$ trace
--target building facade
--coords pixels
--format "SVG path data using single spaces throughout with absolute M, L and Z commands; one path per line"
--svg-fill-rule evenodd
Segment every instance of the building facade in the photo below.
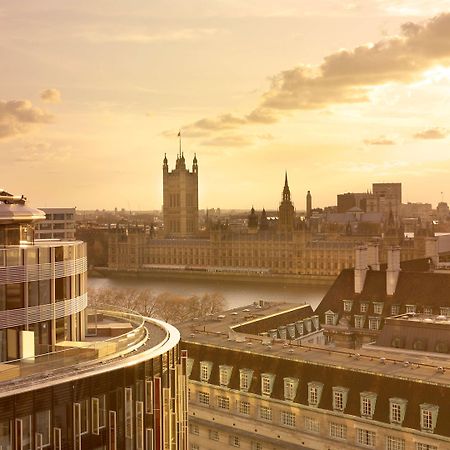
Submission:
M 223 313 L 220 318 L 212 317 L 210 321 L 182 326 L 182 346 L 188 350 L 190 449 L 195 450 L 229 447 L 250 450 L 293 450 L 302 449 L 333 450 L 367 448 L 381 450 L 441 450 L 450 448 L 450 432 L 447 425 L 449 418 L 450 378 L 447 372 L 448 354 L 426 358 L 424 353 L 389 347 L 362 348 L 357 352 L 325 344 L 319 337 L 322 333 L 317 317 L 305 308 L 304 314 L 297 308 L 296 317 L 283 305 L 261 306 L 256 304 Z

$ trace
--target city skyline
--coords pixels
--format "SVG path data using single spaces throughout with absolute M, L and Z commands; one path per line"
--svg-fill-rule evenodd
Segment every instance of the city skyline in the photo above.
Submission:
M 434 208 L 440 200 L 448 201 L 450 164 L 448 152 L 450 60 L 450 1 L 337 1 L 229 2 L 174 2 L 170 11 L 163 2 L 146 3 L 138 0 L 124 6 L 107 2 L 62 4 L 57 1 L 0 3 L 2 23 L 0 55 L 8 62 L 3 73 L 0 101 L 0 150 L 11 159 L 12 170 L 4 174 L 2 187 L 9 191 L 29 193 L 31 204 L 45 206 L 75 205 L 80 209 L 124 207 L 135 210 L 160 209 L 162 202 L 162 160 L 166 152 L 172 171 L 178 149 L 177 133 L 181 129 L 182 143 L 189 168 L 195 152 L 199 161 L 199 207 L 275 209 L 279 203 L 286 168 L 296 210 L 304 210 L 306 191 L 311 190 L 314 207 L 335 204 L 337 193 L 366 191 L 374 181 L 403 182 L 404 201 L 431 202 Z

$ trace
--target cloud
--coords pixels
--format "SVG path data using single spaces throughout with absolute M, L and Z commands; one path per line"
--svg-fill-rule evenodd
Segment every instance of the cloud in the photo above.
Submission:
M 53 88 L 49 88 L 44 90 L 40 93 L 40 97 L 44 102 L 49 103 L 57 103 L 61 102 L 61 94 L 59 90 Z
M 435 139 L 442 139 L 446 138 L 449 134 L 449 130 L 448 130 L 444 128 L 434 127 L 436 128 L 431 128 L 415 133 L 413 137 L 416 139 L 428 140 Z
M 237 128 L 243 125 L 263 123 L 268 124 L 277 122 L 284 115 L 291 111 L 323 109 L 331 105 L 363 103 L 369 102 L 373 88 L 391 83 L 407 84 L 418 81 L 425 72 L 434 66 L 450 66 L 450 13 L 443 13 L 423 23 L 406 22 L 402 25 L 399 35 L 386 38 L 372 44 L 361 45 L 351 50 L 341 50 L 327 55 L 319 66 L 302 65 L 281 72 L 272 77 L 270 88 L 261 96 L 259 104 L 249 113 L 241 117 L 224 114 L 212 119 L 204 118 L 187 126 L 190 131 L 213 131 Z
M 29 100 L 19 100 L 1 101 L 0 99 L 0 139 L 5 139 L 24 134 L 28 132 L 37 125 L 50 123 L 54 120 L 51 114 L 40 108 L 33 106 Z
M 147 44 L 163 42 L 192 41 L 210 37 L 218 32 L 218 29 L 208 28 L 187 28 L 185 29 L 173 30 L 157 32 L 149 32 L 145 30 L 141 32 L 129 31 L 122 31 L 112 30 L 109 32 L 100 32 L 92 30 L 86 30 L 79 34 L 80 37 L 92 43 L 114 43 L 137 44 Z
M 397 143 L 393 140 L 383 136 L 379 136 L 379 137 L 371 139 L 365 139 L 364 142 L 367 145 L 379 145 L 383 146 L 390 145 L 394 145 Z
M 201 145 L 206 146 L 229 147 L 239 147 L 251 145 L 252 141 L 248 137 L 236 135 L 227 135 L 225 136 L 221 136 L 215 137 L 205 141 L 201 142 Z

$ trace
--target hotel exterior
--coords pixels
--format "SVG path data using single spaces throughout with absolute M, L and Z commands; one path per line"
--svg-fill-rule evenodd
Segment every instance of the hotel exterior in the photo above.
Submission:
M 0 371 L 0 450 L 56 450 L 109 449 L 114 450 L 187 449 L 186 354 L 179 347 L 179 332 L 169 324 L 134 313 L 106 306 L 94 309 L 88 307 L 86 290 L 87 266 L 85 244 L 79 241 L 34 240 L 34 225 L 45 218 L 44 212 L 27 206 L 25 199 L 2 191 L 0 195 L 0 331 L 1 354 Z

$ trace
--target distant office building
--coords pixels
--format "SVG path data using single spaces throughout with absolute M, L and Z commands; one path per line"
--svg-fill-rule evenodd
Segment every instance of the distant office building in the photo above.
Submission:
M 164 449 L 187 450 L 187 416 L 186 355 L 179 347 L 179 332 L 168 324 L 109 306 L 93 309 L 87 307 L 87 261 L 85 244 L 80 241 L 39 241 L 34 239 L 34 225 L 46 218 L 43 211 L 29 207 L 24 198 L 2 191 L 0 198 L 0 450 L 31 450 Z
M 76 207 L 66 207 L 68 208 L 59 207 L 49 208 L 45 207 L 40 209 L 45 213 L 46 217 L 43 222 L 36 224 L 35 233 L 35 239 L 50 239 L 71 240 L 75 240 L 75 232 L 76 228 L 75 223 L 75 217 Z
M 193 236 L 198 233 L 198 219 L 199 215 L 198 208 L 198 164 L 196 156 L 194 156 L 191 173 L 186 167 L 185 157 L 180 148 L 180 152 L 177 156 L 175 169 L 169 172 L 168 161 L 165 155 L 163 165 L 163 209 L 164 231 L 165 236 L 170 237 L 182 237 Z
M 367 208 L 367 197 L 370 195 L 367 193 L 346 193 L 342 194 L 337 194 L 337 213 L 345 213 L 355 207 L 365 212 Z

